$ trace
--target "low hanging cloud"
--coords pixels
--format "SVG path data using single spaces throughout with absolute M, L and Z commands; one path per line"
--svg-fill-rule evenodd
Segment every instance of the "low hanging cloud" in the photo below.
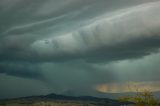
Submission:
M 24 78 L 39 79 L 40 81 L 43 77 L 43 76 L 40 71 L 41 71 L 37 65 L 35 63 L 34 65 L 29 63 L 21 63 L 17 62 L 19 63 L 2 62 L 1 64 L 0 62 L 0 70 L 1 68 L 0 73 L 4 74 L 3 73 L 8 75 L 21 77 Z
M 160 2 L 156 2 L 154 3 L 149 3 L 121 10 L 114 13 L 108 16 L 102 16 L 102 18 L 98 18 L 95 21 L 88 25 L 83 27 L 76 31 L 68 32 L 67 34 L 54 37 L 45 38 L 36 40 L 38 38 L 31 35 L 25 35 L 21 37 L 17 35 L 2 38 L 1 49 L 4 51 L 1 51 L 1 57 L 7 57 L 14 60 L 27 61 L 37 60 L 40 61 L 44 61 L 69 60 L 73 58 L 77 59 L 81 58 L 85 59 L 89 61 L 94 61 L 99 60 L 108 61 L 119 60 L 143 57 L 143 56 L 148 55 L 152 53 L 157 52 L 160 45 L 159 40 L 160 40 L 159 31 L 160 23 L 159 16 L 160 18 L 159 12 Z M 9 51 L 13 54 L 8 53 Z
M 94 87 L 99 85 L 101 90 L 101 83 L 103 91 L 103 84 L 111 84 L 110 86 L 115 83 L 119 83 L 125 85 L 127 81 L 131 81 L 139 83 L 138 81 L 147 83 L 147 81 L 154 82 L 159 80 L 159 67 L 158 63 L 160 58 L 159 54 L 160 42 L 160 0 L 155 0 L 151 2 L 148 0 L 136 0 L 128 2 L 128 0 L 122 0 L 120 2 L 105 0 L 81 0 L 83 1 L 68 0 L 61 2 L 58 0 L 50 0 L 37 2 L 14 0 L 11 3 L 11 0 L 2 0 L 0 3 L 1 13 L 2 15 L 0 23 L 2 23 L 0 29 L 0 73 L 2 74 L 41 81 L 51 88 L 53 92 L 74 95 L 93 94 L 97 89 Z M 114 9 L 108 5 L 111 3 L 115 4 Z M 120 93 L 121 88 L 115 89 Z M 156 89 L 160 88 L 156 84 L 155 82 Z M 26 3 L 30 7 L 25 7 Z M 52 8 L 54 5 L 58 7 Z M 144 77 L 140 77 L 143 73 Z M 116 6 L 118 4 L 123 6 Z M 124 1 L 126 4 L 124 7 Z

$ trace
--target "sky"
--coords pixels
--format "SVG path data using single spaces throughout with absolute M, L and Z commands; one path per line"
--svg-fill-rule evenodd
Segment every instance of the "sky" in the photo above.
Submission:
M 152 91 L 160 91 L 160 48 L 160 0 L 0 0 L 0 98 L 11 98 L 25 96 L 46 94 L 53 93 L 78 96 L 83 95 L 88 95 L 97 96 L 98 93 L 115 93 L 134 92 L 137 88 L 141 91 L 145 89 L 148 89 Z

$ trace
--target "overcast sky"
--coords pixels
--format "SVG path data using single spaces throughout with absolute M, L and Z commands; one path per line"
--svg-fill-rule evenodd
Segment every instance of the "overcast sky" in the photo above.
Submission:
M 110 93 L 132 92 L 132 90 L 127 88 L 129 84 L 132 89 L 136 86 L 140 89 L 149 89 L 153 91 L 160 91 L 160 48 L 160 0 L 0 0 L 0 98 L 6 98 L 32 95 L 47 94 L 52 92 L 54 93 L 72 95 L 92 95 L 96 96 L 97 92 Z

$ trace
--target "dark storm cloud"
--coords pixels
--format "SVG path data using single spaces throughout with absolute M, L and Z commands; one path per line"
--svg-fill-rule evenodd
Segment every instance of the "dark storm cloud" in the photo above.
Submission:
M 119 82 L 121 79 L 122 83 L 124 81 L 159 81 L 159 77 L 160 71 L 159 72 L 160 65 L 159 67 L 160 57 L 160 53 L 156 53 L 158 54 L 154 54 L 147 56 L 146 56 L 142 59 L 133 60 L 131 61 L 132 60 L 127 60 L 121 61 L 117 63 L 114 63 L 109 66 L 112 71 L 116 71 L 119 76 Z M 117 70 L 118 70 L 120 71 L 117 72 Z
M 96 85 L 103 83 L 134 81 L 159 81 L 158 73 L 159 65 L 158 65 L 160 41 L 160 0 L 90 0 L 36 0 L 32 1 L 20 0 L 1 0 L 0 3 L 0 73 L 21 78 L 28 78 L 34 80 L 40 80 L 47 84 L 53 91 L 53 92 L 69 94 L 92 94 Z M 141 77 L 144 72 L 145 77 Z
M 79 60 L 66 62 L 60 63 L 46 63 L 41 65 L 41 69 L 46 71 L 44 71 L 42 72 L 45 77 L 45 81 L 48 83 L 51 88 L 53 88 L 54 92 L 68 94 L 72 95 L 75 94 L 85 95 L 90 93 L 94 90 L 93 87 L 97 84 L 101 83 L 117 81 L 117 79 L 115 75 L 115 72 L 112 72 L 109 68 L 105 68 L 97 67 L 97 66 L 93 64 L 87 63 L 85 61 Z
M 43 77 L 42 73 L 41 75 L 40 72 L 41 70 L 35 65 L 32 64 L 32 65 L 28 63 L 10 63 L 6 62 L 4 63 L 0 63 L 0 73 L 9 75 L 14 76 L 25 78 L 37 79 L 41 80 Z
M 45 38 L 43 35 L 31 34 L 26 33 L 21 35 L 17 34 L 17 35 L 3 36 L 1 39 L 1 51 L 0 55 L 2 61 L 7 59 L 11 60 L 30 61 L 63 61 L 73 59 L 84 59 L 88 61 L 98 61 L 96 60 L 108 61 L 128 59 L 140 57 L 151 54 L 152 53 L 157 52 L 160 45 L 159 41 L 160 39 L 159 33 L 160 22 L 159 17 L 160 17 L 158 9 L 159 9 L 159 1 L 154 3 L 148 3 L 117 11 L 110 14 L 109 15 L 105 14 L 102 16 L 97 17 L 89 22 L 89 24 L 82 27 L 78 29 L 73 31 L 69 31 L 59 35 L 54 36 L 54 34 L 49 36 L 46 34 Z M 18 26 L 20 27 L 11 28 L 11 33 L 14 28 L 20 31 L 23 26 Z M 33 27 L 29 25 L 24 27 Z

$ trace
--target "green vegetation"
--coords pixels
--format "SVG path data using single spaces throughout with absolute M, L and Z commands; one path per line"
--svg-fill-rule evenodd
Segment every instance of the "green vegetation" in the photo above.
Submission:
M 137 92 L 135 96 L 131 96 L 121 97 L 118 99 L 120 102 L 134 102 L 135 104 L 135 106 L 159 106 L 160 104 L 159 100 L 155 97 L 153 96 L 155 95 L 151 94 L 153 93 L 148 90 L 144 90 L 143 92 Z

